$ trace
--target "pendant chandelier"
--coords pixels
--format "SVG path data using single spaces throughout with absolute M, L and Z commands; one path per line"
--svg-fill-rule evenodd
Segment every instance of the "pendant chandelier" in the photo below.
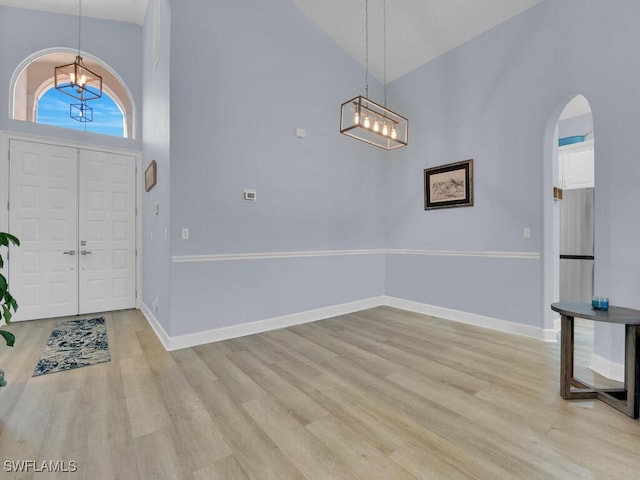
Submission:
M 82 13 L 81 0 L 79 0 L 78 28 L 78 51 L 74 62 L 72 63 L 55 67 L 55 88 L 64 93 L 79 101 L 80 104 L 70 104 L 70 117 L 78 121 L 85 122 L 91 122 L 93 119 L 93 110 L 89 107 L 85 105 L 87 101 L 98 99 L 102 96 L 102 77 L 88 68 L 84 63 L 81 54 L 81 50 L 80 46 L 81 38 Z
M 340 132 L 344 134 L 386 150 L 391 150 L 408 145 L 408 119 L 394 112 L 386 107 L 386 85 L 387 81 L 386 62 L 386 0 L 383 0 L 383 44 L 384 56 L 383 60 L 384 68 L 384 105 L 373 102 L 369 98 L 368 69 L 369 61 L 368 0 L 365 0 L 365 96 L 358 96 L 342 104 L 341 109 Z

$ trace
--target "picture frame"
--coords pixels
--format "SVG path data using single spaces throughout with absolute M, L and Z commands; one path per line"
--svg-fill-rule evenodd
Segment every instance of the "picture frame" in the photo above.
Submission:
M 148 192 L 156 185 L 157 177 L 157 163 L 153 159 L 145 171 L 145 191 Z
M 425 210 L 456 207 L 473 206 L 474 202 L 473 191 L 473 159 L 468 159 L 463 161 L 442 165 L 435 167 L 424 169 L 424 182 Z

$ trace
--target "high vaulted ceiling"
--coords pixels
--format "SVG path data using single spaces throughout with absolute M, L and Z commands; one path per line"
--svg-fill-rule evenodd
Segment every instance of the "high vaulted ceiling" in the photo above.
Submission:
M 123 21 L 142 25 L 149 0 L 82 0 L 82 15 L 96 18 Z M 79 7 L 79 0 L 0 0 L 0 6 L 5 6 L 73 15 L 78 15 Z
M 384 70 L 383 0 L 369 0 L 369 72 L 380 81 L 391 81 L 503 22 L 543 0 L 386 0 L 386 77 Z M 358 62 L 365 67 L 365 0 L 289 0 L 294 4 Z M 143 22 L 148 0 L 82 0 L 83 16 L 124 21 L 139 24 Z M 78 15 L 78 0 L 0 0 L 0 5 Z

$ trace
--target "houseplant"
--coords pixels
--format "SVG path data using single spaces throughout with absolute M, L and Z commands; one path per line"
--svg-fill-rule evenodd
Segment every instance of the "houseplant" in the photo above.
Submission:
M 12 316 L 11 309 L 15 313 L 18 307 L 18 304 L 9 291 L 7 278 L 1 273 L 0 274 L 0 326 L 4 323 L 9 324 Z M 17 246 L 21 243 L 15 236 L 4 232 L 0 232 L 0 247 L 8 247 L 11 243 Z M 13 346 L 15 341 L 14 334 L 6 330 L 0 330 L 0 335 L 5 341 L 7 346 Z M 0 387 L 7 385 L 4 376 L 4 371 L 0 369 Z M 1 272 L 4 266 L 4 260 L 0 251 L 0 272 Z
M 0 275 L 0 326 L 3 322 L 9 325 L 12 315 L 11 310 L 16 311 L 18 307 L 18 304 L 9 291 L 8 282 L 5 276 L 1 272 Z M 16 237 L 8 233 L 0 232 L 0 247 L 7 247 L 11 244 L 19 246 L 20 242 Z M 12 333 L 5 330 L 0 330 L 0 336 L 2 336 L 8 346 L 13 346 L 15 341 L 15 337 Z M 4 260 L 0 251 L 0 272 L 4 266 Z

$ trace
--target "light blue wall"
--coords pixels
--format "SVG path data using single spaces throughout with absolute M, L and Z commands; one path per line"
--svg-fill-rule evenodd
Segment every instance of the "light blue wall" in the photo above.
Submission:
M 544 212 L 551 211 L 551 181 L 545 177 L 552 152 L 546 150 L 563 106 L 577 94 L 584 94 L 591 104 L 597 129 L 596 174 L 598 185 L 596 216 L 596 291 L 608 293 L 614 303 L 640 308 L 640 257 L 635 246 L 640 233 L 640 162 L 633 156 L 639 107 L 640 63 L 636 51 L 640 2 L 624 0 L 612 3 L 593 0 L 548 0 L 391 84 L 390 94 L 411 120 L 411 145 L 402 151 L 401 160 L 387 166 L 388 191 L 387 234 L 389 248 L 541 253 L 538 267 L 520 259 L 480 262 L 474 257 L 427 257 L 388 266 L 387 292 L 405 298 L 491 316 L 520 323 L 543 326 L 549 307 L 542 294 L 545 283 L 543 264 L 550 222 Z M 475 207 L 423 212 L 422 169 L 469 158 L 474 158 Z M 531 227 L 531 239 L 523 239 L 522 227 Z M 423 279 L 419 289 L 406 279 Z M 487 298 L 497 299 L 495 304 L 487 306 Z M 467 287 L 452 293 L 461 284 Z
M 384 157 L 381 151 L 338 134 L 340 103 L 363 92 L 363 70 L 288 0 L 241 0 L 232 2 L 192 2 L 184 9 L 181 2 L 172 1 L 171 84 L 171 148 L 172 252 L 173 256 L 384 248 L 385 241 L 384 214 L 385 198 Z M 224 263 L 174 263 L 172 271 L 172 335 L 267 318 L 376 296 L 384 293 L 384 263 L 376 254 L 356 257 L 315 257 L 302 259 L 235 261 Z M 257 189 L 257 202 L 249 203 L 242 200 L 243 188 Z M 301 139 L 294 137 L 294 128 L 305 128 L 308 137 Z M 180 240 L 181 228 L 190 228 L 190 240 Z
M 47 13 L 24 9 L 0 7 L 0 108 L 0 129 L 29 134 L 114 147 L 140 150 L 141 139 L 126 139 L 65 129 L 10 119 L 8 115 L 10 81 L 15 70 L 26 58 L 39 51 L 56 47 L 77 49 L 78 41 L 77 16 Z M 141 98 L 142 91 L 141 52 L 141 28 L 134 24 L 88 18 L 83 18 L 82 50 L 103 61 L 119 74 L 130 90 L 138 110 L 137 131 L 140 132 Z
M 170 175 L 171 165 L 170 148 L 171 140 L 170 105 L 170 72 L 171 14 L 168 0 L 150 0 L 143 28 L 143 76 L 144 80 L 143 103 L 143 128 L 142 169 L 146 169 L 153 159 L 157 162 L 157 184 L 149 192 L 145 192 L 143 174 L 139 180 L 142 191 L 142 236 L 141 243 L 143 258 L 143 280 L 142 301 L 167 332 L 171 330 L 171 238 L 165 239 L 165 229 L 171 232 L 171 216 Z M 160 29 L 159 37 L 155 35 L 156 21 L 159 21 Z M 158 309 L 152 307 L 156 298 L 158 299 Z M 155 204 L 158 204 L 158 215 L 155 214 Z M 158 49 L 153 45 L 159 38 Z M 154 56 L 159 50 L 159 57 Z
M 529 325 L 548 327 L 545 270 L 551 210 L 549 168 L 553 132 L 563 106 L 578 93 L 590 101 L 597 127 L 596 289 L 617 304 L 640 308 L 640 258 L 633 252 L 640 233 L 640 163 L 632 156 L 639 105 L 640 61 L 635 51 L 640 2 L 619 0 L 614 5 L 596 0 L 549 0 L 390 84 L 388 105 L 411 118 L 409 147 L 389 154 L 338 134 L 339 103 L 363 92 L 363 70 L 287 0 L 243 0 L 224 2 L 162 0 L 161 60 L 155 71 L 151 62 L 155 2 L 151 1 L 144 28 L 118 22 L 86 21 L 94 34 L 82 47 L 112 66 L 127 82 L 144 117 L 143 142 L 97 136 L 93 143 L 143 149 L 143 168 L 154 158 L 158 163 L 158 185 L 143 197 L 144 302 L 148 305 L 158 296 L 161 306 L 154 314 L 171 336 L 253 321 L 385 294 Z M 8 92 L 10 75 L 23 58 L 42 48 L 75 46 L 75 17 L 0 7 L 0 90 Z M 475 204 L 472 208 L 423 211 L 423 168 L 474 158 Z M 185 256 L 384 248 L 430 250 L 435 255 L 363 255 L 178 263 Z M 0 129 L 76 140 L 77 133 L 13 121 L 0 114 Z M 242 200 L 242 188 L 257 189 L 257 203 Z M 619 336 L 604 340 L 615 360 Z M 471 256 L 437 255 L 442 250 L 472 252 Z M 180 240 L 180 228 L 190 228 L 191 240 Z M 306 129 L 305 140 L 293 136 L 295 127 Z M 531 227 L 532 239 L 522 239 L 522 227 Z M 0 111 L 8 109 L 6 95 L 0 97 Z M 372 98 L 379 98 L 380 86 L 374 83 Z M 502 258 L 493 258 L 486 252 L 501 252 Z M 170 240 L 164 241 L 164 228 L 169 228 Z M 156 201 L 160 215 L 151 215 Z M 523 252 L 541 259 L 518 257 Z

